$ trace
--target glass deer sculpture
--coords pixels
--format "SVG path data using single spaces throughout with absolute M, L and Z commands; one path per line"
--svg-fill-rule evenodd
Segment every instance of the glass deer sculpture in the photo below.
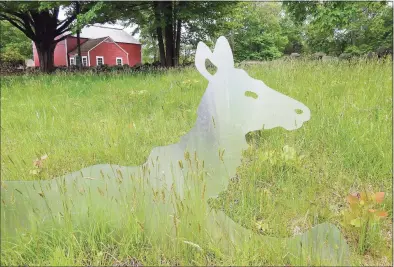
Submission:
M 152 238 L 157 237 L 159 232 L 178 238 L 182 235 L 181 228 L 188 232 L 188 227 L 195 222 L 184 223 L 187 219 L 176 221 L 177 216 L 186 210 L 200 213 L 202 219 L 198 223 L 216 244 L 230 250 L 245 244 L 255 244 L 263 249 L 275 243 L 284 244 L 287 252 L 292 258 L 291 262 L 300 262 L 300 257 L 311 257 L 317 262 L 334 265 L 345 264 L 348 258 L 348 247 L 338 228 L 331 224 L 325 223 L 317 225 L 303 234 L 289 238 L 273 238 L 257 234 L 235 222 L 222 211 L 210 209 L 207 200 L 215 197 L 227 188 L 230 178 L 236 175 L 236 169 L 241 163 L 242 153 L 248 146 L 245 135 L 251 131 L 264 130 L 281 127 L 287 130 L 294 130 L 299 128 L 310 119 L 310 110 L 303 104 L 268 87 L 262 81 L 251 78 L 245 71 L 234 67 L 233 55 L 226 38 L 220 37 L 217 41 L 213 52 L 201 41 L 196 50 L 195 63 L 197 70 L 210 82 L 197 111 L 198 115 L 195 126 L 175 144 L 154 148 L 143 166 L 133 167 L 106 164 L 94 165 L 66 175 L 49 180 L 37 181 L 2 181 L 1 196 L 1 239 L 7 240 L 27 231 L 63 226 L 67 220 L 76 228 L 82 227 L 85 222 L 94 219 L 95 214 L 103 214 L 109 218 L 119 218 L 133 213 L 132 220 L 137 221 Z M 217 67 L 217 72 L 213 75 L 208 72 L 205 65 L 207 58 Z M 118 219 L 114 219 L 114 227 L 120 223 Z M 254 97 L 244 94 L 249 91 L 253 93 Z

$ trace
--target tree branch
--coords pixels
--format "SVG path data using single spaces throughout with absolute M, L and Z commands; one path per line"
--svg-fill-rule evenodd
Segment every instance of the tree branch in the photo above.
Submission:
M 58 36 L 70 30 L 71 29 L 67 28 L 57 34 L 57 36 Z
M 128 12 L 131 11 L 137 11 L 145 9 L 143 8 L 130 10 L 129 8 L 133 8 L 137 7 L 146 6 L 149 8 L 151 7 L 151 3 L 149 2 L 143 2 L 145 3 L 136 4 L 132 6 L 129 6 L 127 9 L 127 6 L 125 10 Z
M 61 26 L 56 29 L 55 33 L 56 35 L 60 35 L 63 30 L 68 29 L 69 25 L 75 20 L 76 16 L 76 14 L 73 14 L 73 15 L 64 21 L 60 24 Z
M 23 23 L 26 29 L 26 31 L 28 31 L 30 35 L 34 37 L 35 35 L 35 25 L 34 20 L 33 22 L 29 16 L 23 16 L 23 18 L 22 19 L 24 23 Z M 32 25 L 33 27 L 30 26 Z M 33 30 L 34 28 L 34 32 Z
M 12 18 L 0 13 L 0 20 L 6 20 L 14 26 L 21 31 L 30 39 L 34 41 L 35 40 L 34 35 L 31 35 L 31 33 L 28 29 L 24 28 L 20 25 L 17 22 L 16 24 L 15 18 Z M 18 22 L 22 24 L 20 20 Z M 23 24 L 25 27 L 26 25 L 23 23 Z
M 58 24 L 58 28 L 62 26 L 67 20 L 66 19 L 62 21 Z
M 35 26 L 34 22 L 31 17 L 31 12 L 23 13 L 15 11 L 10 10 L 8 9 L 4 9 L 3 14 L 7 13 L 13 16 L 14 16 L 13 20 L 19 19 L 19 23 L 25 26 L 26 30 L 29 31 L 32 36 L 34 36 L 34 32 L 31 29 L 30 24 L 34 26 Z
M 4 8 L 3 13 L 7 13 L 16 17 L 21 18 L 25 15 L 24 14 L 19 12 L 15 12 L 11 10 L 7 9 L 5 9 Z
M 59 8 L 54 8 L 54 12 L 53 17 L 57 19 L 59 12 Z
M 17 22 L 21 24 L 22 25 L 24 25 L 24 23 L 22 19 L 18 17 L 11 17 L 7 16 L 3 13 L 0 13 L 0 15 L 5 16 L 3 17 L 7 20 L 9 19 L 6 19 L 6 17 L 10 19 L 14 20 L 14 22 Z
M 61 41 L 65 39 L 69 36 L 71 36 L 69 34 L 67 35 L 65 35 L 61 37 L 60 38 L 53 41 L 54 44 L 56 44 Z

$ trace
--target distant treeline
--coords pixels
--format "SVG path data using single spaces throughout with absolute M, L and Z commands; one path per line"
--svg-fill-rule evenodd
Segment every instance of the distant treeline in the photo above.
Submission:
M 212 46 L 217 38 L 222 35 L 228 39 L 237 62 L 248 60 L 270 60 L 294 53 L 307 54 L 323 53 L 328 56 L 337 56 L 343 55 L 362 56 L 374 51 L 377 55 L 383 50 L 387 54 L 392 54 L 393 23 L 392 2 L 381 1 L 377 2 L 323 1 L 262 2 L 166 1 L 98 2 L 41 2 L 0 2 L 1 33 L 0 48 L 0 61 L 5 62 L 13 62 L 31 57 L 31 41 L 35 42 L 39 54 L 46 59 L 46 64 L 40 64 L 42 71 L 53 71 L 53 47 L 67 31 L 77 32 L 85 25 L 96 23 L 113 23 L 121 21 L 126 25 L 136 25 L 134 34 L 138 33 L 143 47 L 143 62 L 160 62 L 160 66 L 171 67 L 193 60 L 195 48 L 200 40 Z M 57 19 L 60 9 L 65 10 L 66 18 L 61 21 Z

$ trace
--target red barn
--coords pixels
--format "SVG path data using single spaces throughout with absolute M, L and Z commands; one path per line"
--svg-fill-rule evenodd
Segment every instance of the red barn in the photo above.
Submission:
M 93 25 L 95 26 L 88 26 L 82 29 L 80 35 L 82 64 L 85 66 L 95 66 L 104 64 L 111 65 L 121 65 L 126 64 L 133 66 L 141 62 L 141 44 L 132 36 L 121 29 L 111 28 L 104 26 Z M 78 53 L 77 48 L 77 39 L 75 35 L 69 35 L 66 39 L 57 43 L 54 53 L 54 66 L 68 66 L 76 64 L 76 57 Z M 34 66 L 40 66 L 38 55 L 34 43 L 33 44 Z

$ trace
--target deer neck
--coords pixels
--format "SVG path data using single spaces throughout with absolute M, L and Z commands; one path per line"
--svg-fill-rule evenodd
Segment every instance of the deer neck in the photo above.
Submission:
M 242 153 L 248 146 L 245 139 L 245 135 L 240 127 L 234 125 L 225 110 L 220 109 L 221 106 L 216 103 L 218 100 L 214 90 L 207 90 L 203 96 L 197 112 L 197 120 L 195 125 L 190 132 L 181 138 L 180 142 L 182 149 L 186 150 L 192 153 L 196 152 L 199 162 L 204 161 L 207 172 L 213 173 L 213 179 L 207 178 L 207 190 L 209 190 L 208 197 L 214 196 L 226 189 L 230 178 L 234 177 L 236 173 L 236 169 L 241 163 Z M 223 116 L 218 116 L 219 112 Z
M 241 130 L 235 127 L 228 126 L 226 127 L 222 124 L 218 123 L 198 121 L 195 126 L 181 141 L 181 142 L 188 151 L 192 153 L 196 152 L 200 162 L 204 161 L 206 171 L 211 174 L 211 177 L 205 177 L 207 193 L 205 197 L 215 197 L 221 192 L 227 189 L 228 184 L 231 178 L 235 176 L 237 167 L 241 164 L 242 152 L 247 148 L 247 144 L 245 137 Z
M 241 159 L 242 155 L 242 151 L 248 147 L 246 140 L 241 128 L 232 125 L 228 123 L 226 124 L 212 120 L 207 120 L 208 116 L 203 119 L 199 117 L 195 125 L 190 132 L 181 138 L 181 142 L 185 148 L 191 152 L 199 152 L 205 154 L 209 153 L 211 155 L 218 155 L 218 159 L 220 150 L 222 155 L 227 159 Z

